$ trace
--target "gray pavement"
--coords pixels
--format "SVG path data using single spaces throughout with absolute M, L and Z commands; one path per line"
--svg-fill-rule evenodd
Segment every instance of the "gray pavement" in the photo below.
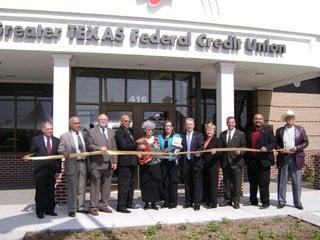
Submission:
M 271 183 L 271 206 L 267 209 L 262 210 L 255 206 L 249 206 L 246 204 L 248 200 L 248 184 L 244 183 L 244 195 L 241 200 L 241 205 L 240 209 L 236 210 L 231 207 L 219 207 L 215 209 L 208 209 L 202 208 L 197 212 L 192 209 L 182 209 L 183 197 L 183 190 L 179 190 L 179 201 L 180 205 L 175 209 L 143 210 L 139 191 L 135 192 L 136 203 L 140 204 L 140 208 L 133 210 L 131 214 L 127 214 L 119 213 L 115 211 L 111 214 L 105 213 L 100 213 L 98 217 L 87 214 L 77 213 L 75 218 L 68 217 L 65 206 L 57 206 L 56 211 L 59 215 L 56 217 L 46 216 L 41 221 L 36 217 L 34 211 L 34 189 L 22 189 L 0 190 L 0 239 L 22 239 L 27 231 L 62 230 L 89 230 L 101 228 L 105 228 L 128 227 L 153 225 L 158 223 L 167 224 L 173 224 L 199 222 L 204 222 L 214 220 L 220 221 L 224 218 L 235 219 L 282 216 L 288 215 L 300 218 L 313 224 L 320 226 L 320 191 L 311 189 L 303 188 L 302 201 L 305 210 L 299 210 L 293 207 L 292 202 L 292 191 L 288 185 L 287 200 L 288 205 L 282 209 L 277 209 L 277 204 L 276 183 Z M 116 206 L 116 192 L 112 192 L 110 206 L 114 210 Z M 85 197 L 89 200 L 89 194 Z

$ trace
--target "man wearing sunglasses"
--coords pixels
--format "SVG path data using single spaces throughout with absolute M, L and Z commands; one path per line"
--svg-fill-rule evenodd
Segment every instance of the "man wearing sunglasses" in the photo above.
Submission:
M 118 155 L 118 198 L 117 211 L 124 213 L 130 213 L 128 209 L 134 209 L 138 207 L 133 204 L 134 184 L 134 176 L 137 165 L 137 157 L 134 155 Z M 137 150 L 137 144 L 129 130 L 130 125 L 131 121 L 130 117 L 127 115 L 122 115 L 120 120 L 121 124 L 117 130 L 115 134 L 115 139 L 118 150 L 131 151 Z

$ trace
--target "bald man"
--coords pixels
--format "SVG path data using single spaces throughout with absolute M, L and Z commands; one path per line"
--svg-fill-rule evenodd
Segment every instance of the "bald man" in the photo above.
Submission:
M 89 166 L 91 174 L 90 179 L 91 184 L 90 187 L 90 213 L 95 216 L 99 215 L 99 211 L 110 213 L 113 211 L 108 207 L 108 203 L 111 189 L 111 182 L 113 170 L 117 169 L 117 156 L 104 154 L 105 155 L 98 155 L 90 157 L 90 162 Z M 105 153 L 109 150 L 116 150 L 116 145 L 114 136 L 115 134 L 113 130 L 107 127 L 108 123 L 108 116 L 104 114 L 100 114 L 98 117 L 98 125 L 88 131 L 88 151 L 101 151 Z

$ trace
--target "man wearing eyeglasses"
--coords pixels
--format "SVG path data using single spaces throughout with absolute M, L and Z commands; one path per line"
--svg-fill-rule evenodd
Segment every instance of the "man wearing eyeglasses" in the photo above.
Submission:
M 75 217 L 76 211 L 79 212 L 86 213 L 87 211 L 84 206 L 85 202 L 86 178 L 87 174 L 86 162 L 86 158 L 82 157 L 70 158 L 70 153 L 80 153 L 86 151 L 86 146 L 85 142 L 86 136 L 85 132 L 80 129 L 80 120 L 77 116 L 72 116 L 69 121 L 70 131 L 67 132 L 61 135 L 60 139 L 60 143 L 58 149 L 58 153 L 64 155 L 66 161 L 65 164 L 65 169 L 67 184 L 67 207 L 68 213 L 70 217 Z
M 98 210 L 102 212 L 110 213 L 113 211 L 108 207 L 109 203 L 109 198 L 111 189 L 111 185 L 112 173 L 116 169 L 117 165 L 117 156 L 105 154 L 103 155 L 90 156 L 90 183 L 91 181 L 90 190 L 90 213 L 95 216 L 99 215 Z M 107 150 L 116 150 L 116 146 L 114 136 L 114 130 L 108 128 L 108 116 L 104 114 L 100 114 L 98 117 L 98 125 L 88 131 L 88 151 L 102 151 L 103 153 L 107 153 Z
M 137 164 L 137 157 L 134 155 L 118 155 L 118 198 L 117 211 L 124 213 L 130 213 L 129 209 L 134 209 L 138 207 L 133 204 L 134 184 L 134 175 L 136 170 Z M 129 130 L 130 125 L 131 121 L 130 117 L 127 115 L 122 115 L 120 120 L 121 124 L 117 130 L 115 134 L 115 139 L 118 150 L 131 151 L 137 150 L 137 144 Z

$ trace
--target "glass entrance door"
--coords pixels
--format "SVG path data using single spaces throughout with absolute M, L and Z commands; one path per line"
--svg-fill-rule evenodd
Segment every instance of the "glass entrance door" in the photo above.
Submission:
M 138 139 L 145 135 L 141 127 L 142 123 L 147 120 L 155 121 L 156 127 L 156 134 L 161 133 L 163 128 L 164 122 L 169 119 L 174 122 L 174 108 L 170 106 L 164 106 L 161 104 L 150 104 L 146 105 L 142 104 L 141 105 L 131 104 L 125 104 L 127 105 L 119 104 L 106 104 L 102 106 L 102 111 L 108 115 L 109 119 L 109 127 L 115 130 L 120 126 L 120 118 L 123 114 L 130 116 L 132 121 L 130 126 L 130 130 L 132 133 L 135 139 Z M 139 167 L 137 173 L 135 177 L 135 188 L 138 189 L 140 184 L 139 183 Z M 117 184 L 117 171 L 115 171 L 113 178 L 113 184 Z

